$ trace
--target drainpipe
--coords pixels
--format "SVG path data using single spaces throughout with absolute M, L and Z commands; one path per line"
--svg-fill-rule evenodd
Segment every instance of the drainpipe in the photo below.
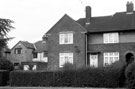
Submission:
M 86 56 L 85 54 L 86 58 L 86 68 L 87 66 L 87 33 L 85 33 L 85 46 L 86 50 L 85 48 L 86 52 Z

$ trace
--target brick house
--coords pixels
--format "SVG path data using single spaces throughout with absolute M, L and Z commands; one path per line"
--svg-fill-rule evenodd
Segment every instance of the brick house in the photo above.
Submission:
M 97 67 L 101 67 L 109 65 L 115 62 L 115 61 L 119 61 L 128 63 L 131 61 L 130 58 L 135 55 L 135 14 L 134 7 L 132 2 L 128 2 L 126 5 L 127 12 L 118 12 L 111 16 L 92 17 L 91 12 L 91 7 L 87 6 L 86 9 L 86 17 L 80 19 L 76 21 L 67 15 L 64 15 L 50 30 L 46 33 L 48 46 L 48 69 L 51 70 L 55 70 L 60 68 L 63 67 L 64 63 L 68 62 L 73 64 L 77 66 L 78 67 L 88 66 Z
M 88 56 L 87 61 L 87 65 L 99 67 L 97 66 L 106 66 L 111 64 L 115 62 L 116 61 L 126 62 L 128 63 L 132 60 L 129 60 L 131 57 L 135 55 L 135 12 L 133 9 L 134 7 L 132 2 L 128 2 L 126 6 L 127 11 L 125 12 L 118 12 L 111 16 L 95 17 L 91 17 L 91 9 L 90 7 L 86 7 L 86 18 L 79 19 L 77 22 L 87 29 L 88 33 L 87 34 L 87 50 Z
M 21 64 L 22 65 L 24 70 L 28 70 L 30 64 L 30 66 L 33 66 L 34 70 L 39 69 L 39 70 L 45 68 L 47 65 L 48 60 L 47 55 L 46 49 L 47 51 L 47 49 L 45 40 L 40 40 L 42 41 L 38 41 L 33 44 L 34 43 L 30 43 L 26 41 L 19 41 L 11 50 L 9 55 L 8 53 L 9 57 L 8 57 L 10 61 L 14 63 L 15 66 L 17 66 Z M 42 64 L 42 68 L 41 66 Z
M 48 62 L 48 55 L 47 57 L 48 54 L 47 49 L 48 51 L 46 41 L 42 40 L 44 41 L 38 41 L 34 43 L 35 47 L 35 50 L 33 50 L 33 57 L 32 61 L 34 61 L 37 62 L 35 61 L 42 62 Z
M 80 67 L 84 66 L 86 61 L 84 60 L 86 57 L 86 49 L 85 45 L 86 41 L 86 37 L 85 33 L 88 31 L 86 29 L 76 22 L 70 17 L 68 15 L 64 15 L 46 34 L 48 39 L 47 38 L 48 48 L 48 69 L 51 70 L 55 70 L 59 68 L 63 67 L 64 63 L 68 62 L 74 64 L 78 67 Z
M 11 59 L 10 60 L 14 63 L 19 63 L 20 65 L 21 62 L 32 61 L 33 56 L 31 55 L 34 49 L 35 49 L 33 44 L 26 41 L 20 41 L 11 49 L 11 53 L 10 56 L 11 54 Z

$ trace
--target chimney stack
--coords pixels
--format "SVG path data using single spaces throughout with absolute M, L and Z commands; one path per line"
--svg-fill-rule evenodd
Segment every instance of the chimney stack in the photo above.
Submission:
M 127 13 L 130 13 L 134 11 L 134 5 L 132 1 L 130 2 L 128 1 L 126 5 Z
M 85 25 L 89 25 L 90 24 L 91 16 L 91 7 L 90 6 L 86 6 L 86 20 Z
M 42 38 L 43 41 L 46 42 L 48 38 L 46 34 L 44 34 Z

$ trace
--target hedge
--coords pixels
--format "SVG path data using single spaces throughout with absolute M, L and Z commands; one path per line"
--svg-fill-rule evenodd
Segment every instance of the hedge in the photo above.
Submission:
M 35 71 L 12 71 L 10 74 L 10 85 L 13 86 L 51 86 L 53 83 L 53 72 L 49 72 Z
M 0 86 L 4 86 L 8 84 L 9 80 L 9 71 L 5 70 L 0 70 Z
M 134 62 L 130 64 L 129 64 L 126 69 L 125 73 L 126 79 L 126 83 L 128 88 L 133 89 L 135 88 L 135 62 Z
M 113 66 L 109 66 L 111 67 L 99 68 L 85 68 L 74 70 L 67 70 L 47 72 L 43 71 L 15 71 L 11 72 L 10 77 L 11 82 L 11 86 L 44 86 L 61 87 L 59 86 L 68 87 L 100 87 L 111 88 L 115 88 L 120 87 L 121 82 L 123 82 L 123 80 L 121 81 L 122 78 L 120 78 L 122 74 L 121 72 L 122 68 L 122 67 L 117 68 L 113 68 Z

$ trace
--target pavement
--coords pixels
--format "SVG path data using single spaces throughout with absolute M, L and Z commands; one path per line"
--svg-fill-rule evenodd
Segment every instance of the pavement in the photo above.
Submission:
M 90 88 L 84 87 L 86 88 L 73 87 L 0 87 L 0 89 L 127 89 L 125 88 Z

